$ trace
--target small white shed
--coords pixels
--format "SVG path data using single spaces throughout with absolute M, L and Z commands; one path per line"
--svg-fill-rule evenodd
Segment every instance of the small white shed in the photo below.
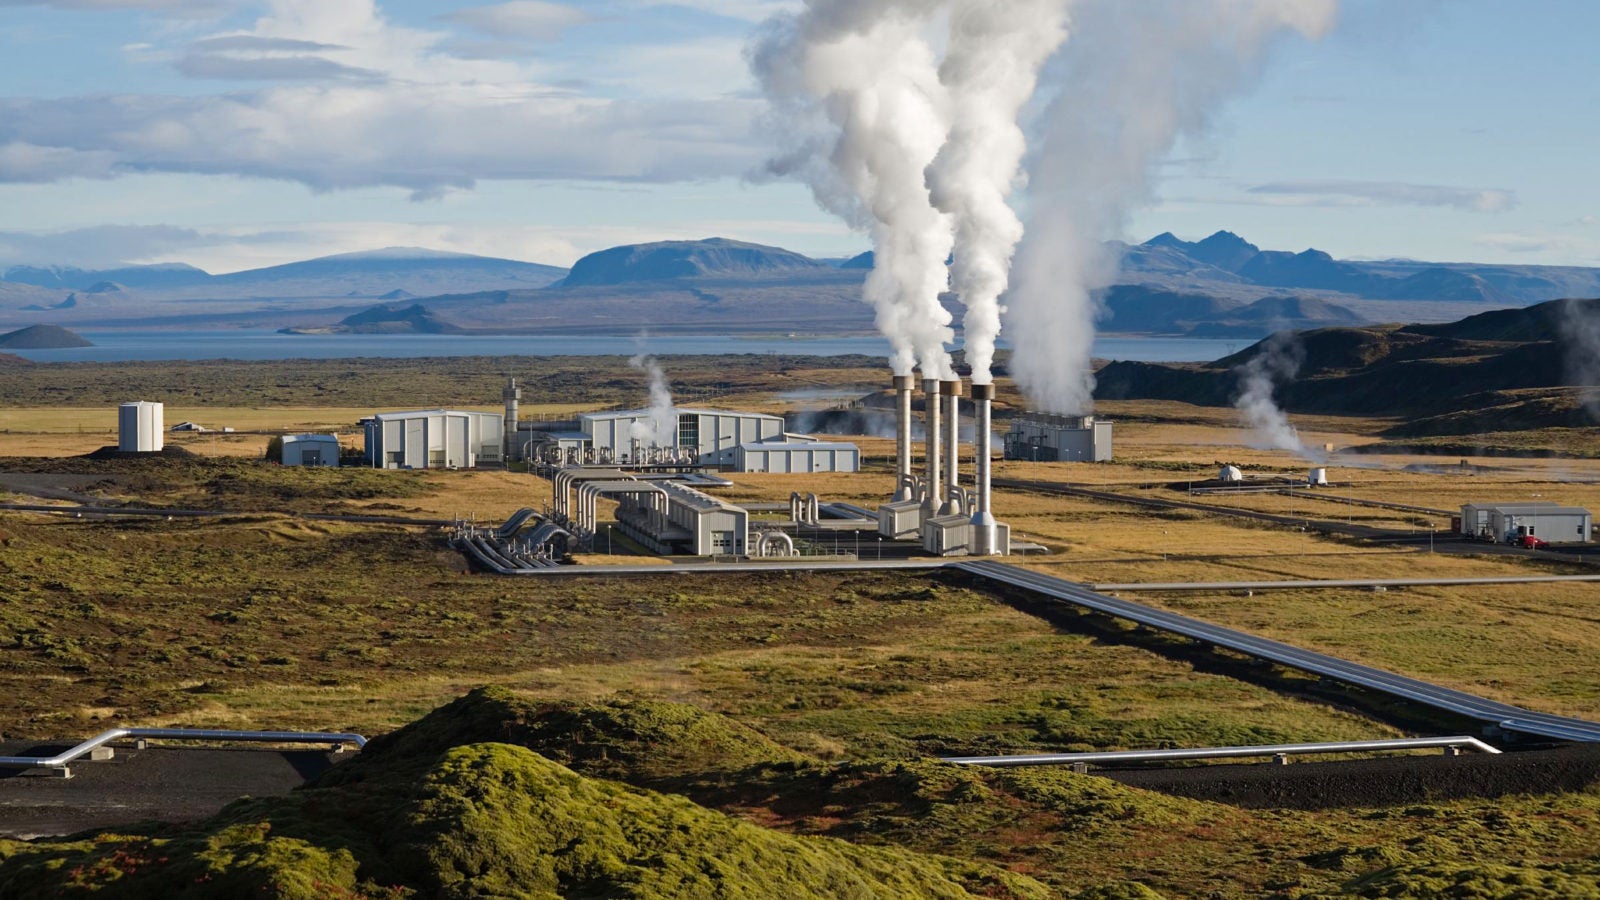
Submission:
M 288 466 L 338 466 L 340 458 L 340 446 L 337 437 L 331 434 L 300 434 L 283 436 L 282 441 L 282 464 Z

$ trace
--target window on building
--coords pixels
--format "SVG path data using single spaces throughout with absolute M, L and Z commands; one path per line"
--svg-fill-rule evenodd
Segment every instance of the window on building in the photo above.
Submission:
M 700 442 L 699 417 L 694 415 L 680 415 L 678 420 L 677 437 L 677 446 L 697 448 Z

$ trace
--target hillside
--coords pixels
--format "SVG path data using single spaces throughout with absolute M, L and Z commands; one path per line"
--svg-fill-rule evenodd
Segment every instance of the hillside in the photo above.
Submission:
M 784 249 L 720 238 L 695 241 L 673 241 L 615 247 L 585 256 L 576 263 L 560 286 L 566 287 L 601 286 L 719 276 L 746 276 L 829 268 L 823 263 Z
M 281 333 L 314 334 L 462 334 L 464 329 L 439 317 L 424 305 L 381 304 L 346 317 L 334 326 L 280 329 Z
M 1297 333 L 1294 344 L 1304 359 L 1294 380 L 1277 387 L 1278 402 L 1290 412 L 1396 416 L 1408 419 L 1388 432 L 1399 437 L 1594 425 L 1579 390 L 1594 385 L 1598 349 L 1575 323 L 1600 324 L 1600 300 L 1562 300 L 1521 309 L 1491 312 L 1448 324 L 1325 328 Z M 1265 340 L 1233 356 L 1198 365 L 1113 362 L 1098 373 L 1095 397 L 1102 399 L 1165 399 L 1212 406 L 1229 405 L 1239 392 L 1239 369 L 1269 349 Z
M 4 334 L 0 334 L 0 348 L 11 349 L 54 349 L 95 346 L 92 342 L 69 330 L 53 325 L 40 324 L 30 326 Z

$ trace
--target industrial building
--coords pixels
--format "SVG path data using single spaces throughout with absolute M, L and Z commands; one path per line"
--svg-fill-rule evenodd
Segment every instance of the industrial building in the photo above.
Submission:
M 1478 539 L 1512 544 L 1525 536 L 1553 544 L 1585 543 L 1590 540 L 1592 532 L 1592 515 L 1587 509 L 1563 506 L 1552 502 L 1527 503 L 1475 503 L 1462 505 L 1459 520 L 1459 530 L 1461 534 Z
M 286 466 L 335 467 L 340 466 L 340 446 L 337 436 L 330 434 L 299 434 L 282 437 L 282 464 Z
M 552 520 L 566 527 L 580 539 L 593 544 L 599 529 L 597 502 L 602 496 L 617 501 L 616 520 L 623 533 L 652 551 L 666 555 L 685 554 L 700 556 L 745 555 L 749 550 L 749 511 L 677 482 L 659 478 L 645 478 L 617 469 L 573 467 L 555 473 Z
M 670 446 L 680 450 L 686 462 L 698 465 L 732 468 L 736 465 L 736 453 L 740 445 L 782 439 L 784 422 L 779 416 L 714 410 L 678 408 L 667 414 L 674 422 L 672 429 L 675 442 Z M 579 430 L 588 437 L 590 448 L 603 457 L 615 462 L 636 462 L 650 449 L 634 436 L 636 423 L 654 431 L 653 414 L 649 409 L 584 414 L 578 418 Z
M 437 409 L 384 413 L 362 420 L 365 431 L 365 451 L 367 463 L 374 468 L 400 469 L 445 468 L 470 468 L 485 464 L 500 464 L 503 460 L 504 420 L 501 414 Z
M 1010 431 L 1005 436 L 1004 459 L 1050 462 L 1063 461 L 1110 461 L 1113 457 L 1113 422 L 1092 416 L 1063 416 L 1029 412 L 1012 419 Z
M 804 435 L 785 435 L 782 440 L 741 444 L 735 450 L 734 471 L 749 473 L 858 473 L 860 466 L 860 452 L 856 444 L 818 440 Z
M 120 404 L 118 412 L 119 436 L 118 451 L 147 453 L 161 451 L 164 446 L 164 406 L 161 402 L 135 401 Z

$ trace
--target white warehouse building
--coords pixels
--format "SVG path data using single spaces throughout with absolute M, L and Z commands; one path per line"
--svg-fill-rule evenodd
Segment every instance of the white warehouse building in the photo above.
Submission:
M 502 414 L 437 409 L 429 410 L 382 413 L 364 420 L 366 461 L 373 467 L 390 469 L 453 468 L 471 468 L 484 463 L 499 463 L 503 460 L 504 418 Z
M 1064 416 L 1029 412 L 1014 418 L 1004 440 L 1004 458 L 1009 460 L 1049 461 L 1110 461 L 1113 457 L 1113 421 L 1092 416 Z
M 299 434 L 282 437 L 282 464 L 286 466 L 337 467 L 340 463 L 340 445 L 337 437 L 332 434 Z
M 1465 504 L 1461 507 L 1460 533 L 1467 536 L 1504 543 L 1514 542 L 1526 535 L 1553 544 L 1585 543 L 1590 540 L 1592 529 L 1592 516 L 1589 510 L 1546 501 L 1529 503 L 1487 503 Z
M 119 435 L 118 450 L 124 452 L 160 452 L 164 446 L 164 406 L 161 402 L 135 401 L 121 404 L 118 411 Z
M 670 445 L 691 450 L 695 464 L 731 468 L 736 465 L 736 453 L 740 445 L 779 439 L 783 436 L 784 421 L 780 416 L 715 410 L 678 408 L 670 414 L 675 419 L 674 437 Z M 631 457 L 634 451 L 633 426 L 642 421 L 648 428 L 653 417 L 648 409 L 584 414 L 579 417 L 580 429 L 588 436 L 594 450 L 609 454 L 618 462 Z
M 741 444 L 735 451 L 735 470 L 739 472 L 806 473 L 855 473 L 860 469 L 860 451 L 854 443 L 822 441 L 803 435 L 786 435 L 783 440 Z

